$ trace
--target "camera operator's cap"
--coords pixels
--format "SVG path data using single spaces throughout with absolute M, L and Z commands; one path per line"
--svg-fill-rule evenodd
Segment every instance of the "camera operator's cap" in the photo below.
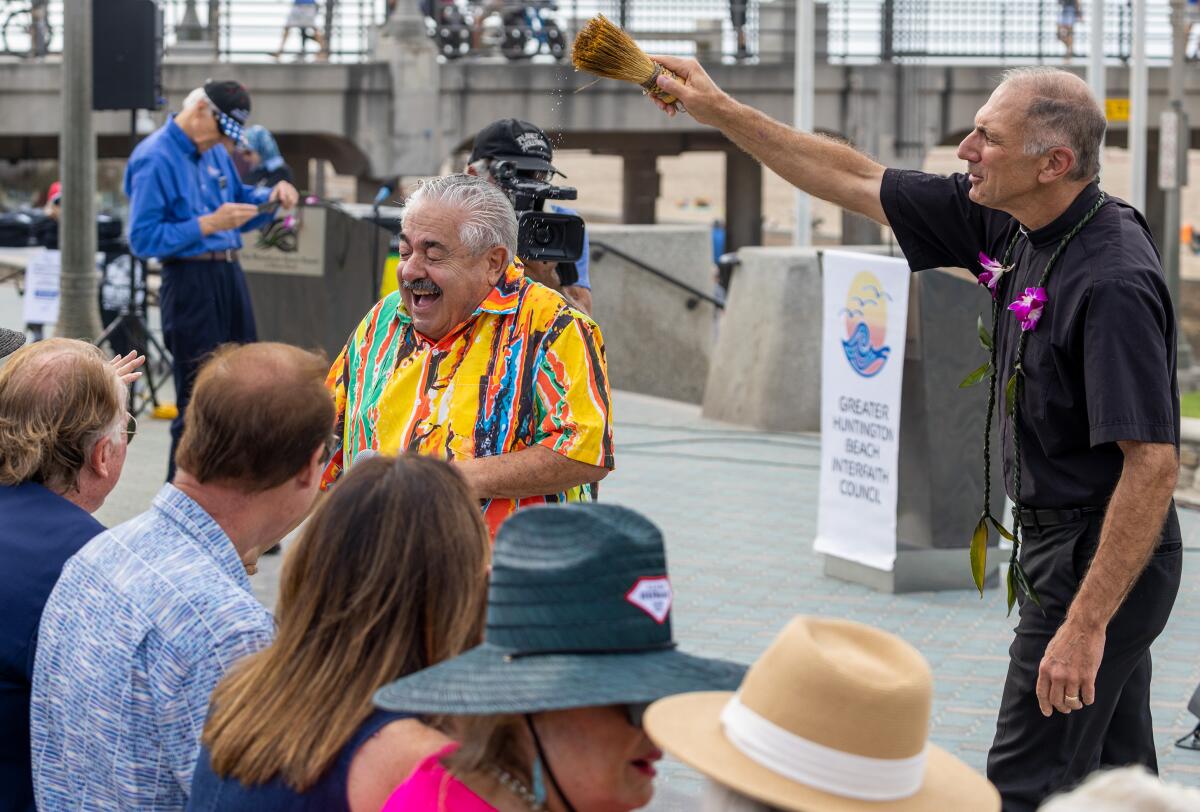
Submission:
M 50 186 L 47 193 L 47 202 L 50 204 L 55 204 L 60 202 L 61 198 L 61 181 L 55 181 Z
M 551 163 L 553 152 L 545 132 L 531 123 L 512 118 L 505 118 L 488 125 L 477 134 L 468 163 L 485 158 L 512 161 L 518 170 L 526 170 L 559 172 Z
M 249 93 L 243 85 L 235 81 L 229 80 L 217 81 L 209 79 L 204 86 L 204 91 L 210 102 L 222 133 L 240 145 L 245 146 L 244 129 L 250 115 L 251 105 Z

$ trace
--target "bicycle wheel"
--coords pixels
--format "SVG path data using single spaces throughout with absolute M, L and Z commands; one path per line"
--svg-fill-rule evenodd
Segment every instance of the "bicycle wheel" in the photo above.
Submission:
M 556 61 L 561 61 L 567 54 L 568 50 L 568 46 L 566 38 L 564 34 L 557 26 L 552 24 L 545 29 L 546 45 L 547 49 Z
M 33 29 L 33 23 L 32 8 L 25 7 L 16 9 L 7 15 L 0 26 L 0 39 L 3 45 L 3 53 L 14 55 L 26 55 L 31 49 L 31 33 Z

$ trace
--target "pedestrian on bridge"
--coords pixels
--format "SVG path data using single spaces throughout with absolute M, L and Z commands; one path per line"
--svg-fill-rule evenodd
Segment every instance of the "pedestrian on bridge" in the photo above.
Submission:
M 168 481 L 173 480 L 175 451 L 182 433 L 193 380 L 202 361 L 222 343 L 255 341 L 257 335 L 251 302 L 237 254 L 242 245 L 240 233 L 269 223 L 273 215 L 259 208 L 274 202 L 286 209 L 296 206 L 299 193 L 285 180 L 268 189 L 243 184 L 230 153 L 243 141 L 243 129 L 251 110 L 250 93 L 237 81 L 210 81 L 187 96 L 181 111 L 134 149 L 125 171 L 124 188 L 130 202 L 130 246 L 136 257 L 159 257 L 163 267 L 160 297 L 164 342 L 174 358 L 174 378 L 178 415 L 172 423 Z
M 1008 812 L 1032 812 L 1044 798 L 1101 767 L 1136 763 L 1157 769 L 1150 709 L 1151 645 L 1165 626 L 1179 588 L 1182 556 L 1180 529 L 1172 498 L 1178 471 L 1180 416 L 1176 369 L 1177 323 L 1156 246 L 1141 212 L 1101 191 L 1097 177 L 1106 117 L 1083 80 L 1053 67 L 1011 70 L 975 117 L 974 126 L 957 150 L 968 171 L 948 177 L 886 168 L 844 143 L 793 129 L 734 100 L 718 88 L 694 59 L 655 58 L 682 80 L 658 76 L 659 88 L 677 97 L 696 121 L 714 126 L 797 188 L 891 227 L 913 271 L 947 265 L 970 269 L 993 297 L 991 402 L 999 413 L 1006 489 L 1017 506 L 1013 518 L 1022 543 L 1014 572 L 1021 574 L 1021 607 L 988 770 Z M 655 99 L 669 116 L 679 112 Z

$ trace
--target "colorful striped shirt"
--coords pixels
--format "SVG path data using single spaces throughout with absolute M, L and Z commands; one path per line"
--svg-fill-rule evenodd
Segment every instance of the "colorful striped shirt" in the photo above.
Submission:
M 390 454 L 410 451 L 450 460 L 491 456 L 541 445 L 574 460 L 610 469 L 614 466 L 609 385 L 601 330 L 590 318 L 569 306 L 560 294 L 527 279 L 519 265 L 510 265 L 504 276 L 468 320 L 435 343 L 417 333 L 397 291 L 384 297 L 364 318 L 332 366 L 327 383 L 335 396 L 341 446 L 334 451 L 321 487 L 331 485 L 364 448 Z M 486 501 L 482 508 L 491 531 L 519 507 L 550 502 L 587 501 L 595 497 L 593 485 L 581 485 L 562 493 Z
M 38 809 L 135 810 L 141 812 L 185 809 L 212 690 L 237 659 L 266 647 L 273 637 L 273 617 L 254 597 L 246 571 L 230 538 L 198 504 L 169 483 L 159 491 L 150 510 L 94 538 L 67 562 L 42 615 L 32 684 L 31 733 L 34 787 Z

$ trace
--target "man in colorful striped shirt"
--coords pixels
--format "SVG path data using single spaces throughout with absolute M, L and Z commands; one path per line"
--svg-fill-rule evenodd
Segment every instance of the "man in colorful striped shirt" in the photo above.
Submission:
M 555 292 L 527 279 L 515 258 L 517 227 L 515 214 L 505 194 L 477 177 L 454 175 L 426 181 L 407 203 L 401 237 L 400 289 L 384 298 L 366 315 L 331 368 L 328 385 L 335 393 L 340 444 L 325 473 L 323 487 L 330 486 L 364 449 L 390 454 L 412 451 L 454 461 L 479 499 L 492 532 L 509 515 L 524 505 L 594 499 L 596 483 L 613 468 L 610 396 L 602 335 L 597 325 Z

